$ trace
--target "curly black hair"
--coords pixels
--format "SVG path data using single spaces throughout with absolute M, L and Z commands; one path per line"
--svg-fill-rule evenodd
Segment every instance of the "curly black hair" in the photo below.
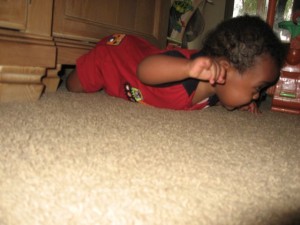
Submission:
M 215 57 L 226 57 L 241 74 L 247 69 L 253 66 L 255 57 L 260 55 L 266 53 L 272 56 L 279 69 L 282 67 L 286 54 L 286 48 L 276 35 L 268 24 L 260 18 L 256 16 L 252 16 L 244 15 L 227 20 L 221 23 L 207 35 L 204 41 L 203 48 L 200 52 L 205 55 Z

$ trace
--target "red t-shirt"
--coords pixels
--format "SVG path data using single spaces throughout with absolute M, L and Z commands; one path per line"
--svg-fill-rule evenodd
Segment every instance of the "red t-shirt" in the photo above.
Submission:
M 150 55 L 165 53 L 168 49 L 162 50 L 156 47 L 145 40 L 135 36 L 116 34 L 103 39 L 88 53 L 82 56 L 77 60 L 76 67 L 80 82 L 86 92 L 95 92 L 104 89 L 107 94 L 128 100 L 153 106 L 163 108 L 188 110 L 201 109 L 210 105 L 210 99 L 205 100 L 198 104 L 192 104 L 192 99 L 199 81 L 194 79 L 187 79 L 183 81 L 155 86 L 144 85 L 136 76 L 137 65 L 146 57 Z M 184 57 L 189 58 L 196 51 L 178 48 L 175 50 Z

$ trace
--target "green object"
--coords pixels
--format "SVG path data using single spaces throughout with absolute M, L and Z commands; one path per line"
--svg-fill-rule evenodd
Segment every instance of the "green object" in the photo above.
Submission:
M 299 35 L 300 35 L 300 24 L 298 23 L 299 24 L 294 24 L 293 21 L 283 21 L 279 23 L 278 24 L 279 28 L 285 29 L 289 31 L 291 33 L 291 37 L 293 38 Z
M 294 93 L 285 92 L 281 92 L 280 95 L 282 97 L 295 98 L 296 98 L 296 94 Z

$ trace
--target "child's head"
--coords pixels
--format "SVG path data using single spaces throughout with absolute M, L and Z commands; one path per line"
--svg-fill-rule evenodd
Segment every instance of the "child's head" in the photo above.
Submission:
M 264 54 L 262 53 L 268 54 L 273 58 L 276 65 L 280 68 L 283 64 L 285 56 L 285 49 L 282 43 L 274 33 L 272 29 L 268 24 L 258 17 L 245 15 L 225 21 L 217 26 L 214 30 L 209 33 L 204 42 L 202 53 L 209 56 L 216 57 L 225 57 L 241 74 L 247 69 L 253 66 L 255 57 Z
M 259 98 L 262 89 L 264 89 L 278 80 L 280 68 L 282 67 L 286 53 L 285 47 L 274 33 L 270 26 L 257 16 L 241 16 L 225 21 L 219 25 L 207 36 L 201 53 L 205 55 L 213 57 L 219 60 L 227 62 L 226 72 L 226 81 L 224 85 L 216 85 L 215 90 L 221 102 L 226 108 L 231 109 L 237 108 L 250 103 L 250 102 Z

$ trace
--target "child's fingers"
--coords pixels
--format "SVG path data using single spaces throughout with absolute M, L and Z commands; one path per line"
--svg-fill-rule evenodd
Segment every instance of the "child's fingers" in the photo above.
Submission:
M 225 84 L 226 76 L 226 69 L 222 66 L 220 66 L 220 70 L 219 75 L 217 79 L 217 83 L 223 84 L 224 82 Z
M 210 76 L 207 76 L 211 66 L 211 59 L 206 57 L 202 57 L 191 61 L 190 66 L 189 74 L 190 76 L 191 77 L 199 79 L 204 79 L 209 80 Z
M 216 83 L 222 84 L 225 83 L 226 73 L 226 71 L 224 67 L 215 61 L 214 61 L 211 66 L 210 71 L 211 69 L 211 76 L 209 80 L 210 84 L 212 84 L 212 85 Z
M 205 69 L 209 69 L 211 67 L 212 63 L 212 59 L 207 57 L 201 57 L 203 58 L 199 58 L 199 66 Z
M 253 114 L 258 115 L 262 113 L 259 109 L 256 103 L 254 102 L 253 102 L 251 103 L 250 103 L 249 108 L 248 112 L 249 111 Z
M 207 57 L 202 57 L 192 61 L 190 65 L 190 77 L 207 80 L 212 86 L 216 83 L 220 83 L 221 84 L 225 83 L 226 73 L 226 69 L 215 60 L 211 58 Z
M 243 111 L 247 111 L 252 113 L 253 114 L 258 115 L 262 113 L 257 106 L 258 105 L 254 102 L 253 102 L 249 103 L 249 104 L 239 108 L 239 110 Z

